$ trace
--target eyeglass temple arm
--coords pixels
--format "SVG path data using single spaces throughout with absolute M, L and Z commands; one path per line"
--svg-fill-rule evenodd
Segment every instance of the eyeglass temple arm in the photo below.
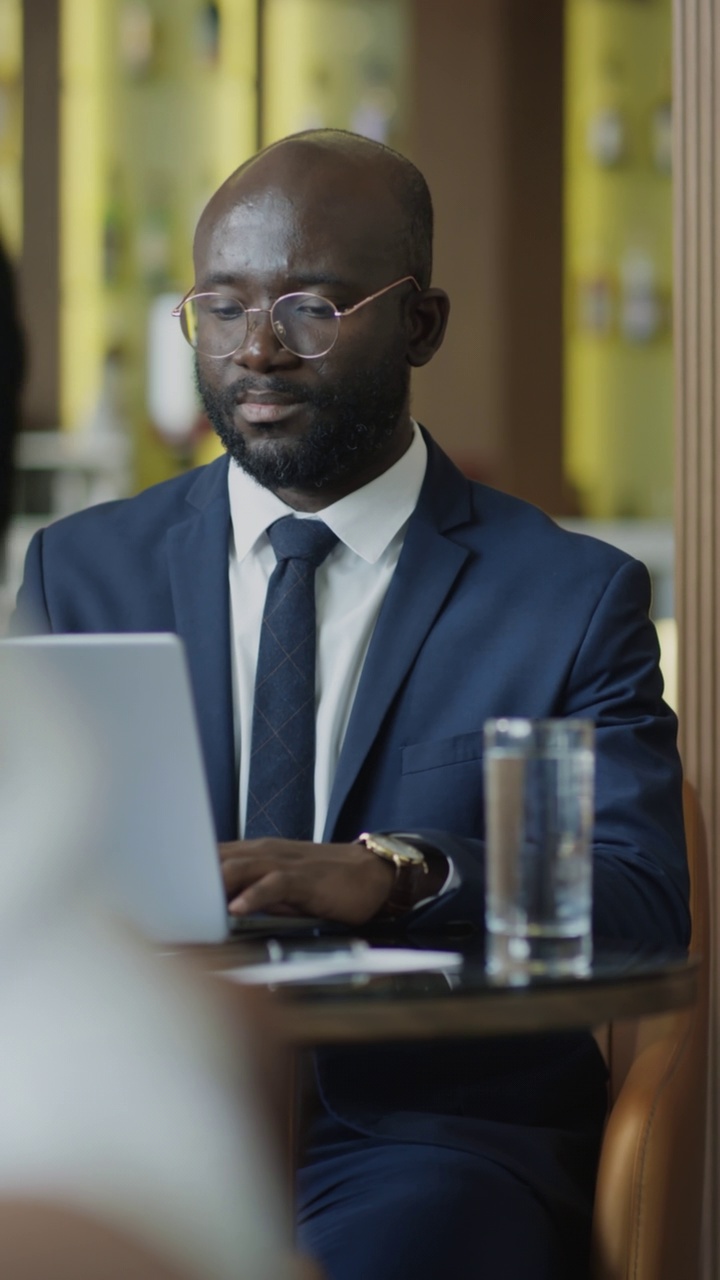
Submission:
M 420 285 L 413 275 L 408 275 L 395 281 L 350 307 L 344 310 L 335 312 L 339 316 L 346 316 L 351 314 L 381 296 L 393 289 L 410 280 L 418 291 L 422 291 Z
M 193 294 L 194 290 L 194 285 L 186 293 L 179 303 L 172 309 L 171 314 L 174 317 L 179 318 L 181 315 L 183 306 Z

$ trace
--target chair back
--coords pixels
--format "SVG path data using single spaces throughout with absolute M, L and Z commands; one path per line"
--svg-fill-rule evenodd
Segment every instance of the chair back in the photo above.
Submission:
M 708 1054 L 708 1002 L 710 963 L 709 876 L 706 835 L 696 793 L 690 784 L 685 782 L 683 797 L 691 888 L 692 937 L 690 950 L 700 957 L 699 995 L 694 1007 L 661 1017 L 609 1024 L 606 1041 L 610 1079 L 610 1111 L 601 1151 L 594 1212 L 591 1276 L 596 1280 L 696 1280 L 700 1274 L 700 1243 L 705 1149 Z

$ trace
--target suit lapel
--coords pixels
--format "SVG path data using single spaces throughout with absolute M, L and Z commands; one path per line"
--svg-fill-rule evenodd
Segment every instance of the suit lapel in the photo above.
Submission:
M 428 467 L 418 505 L 410 521 L 400 558 L 381 610 L 363 668 L 333 786 L 325 828 L 325 839 L 330 839 L 344 803 L 395 696 L 468 557 L 467 549 L 446 537 L 446 531 L 469 520 L 471 509 L 469 483 L 427 436 Z
M 186 517 L 167 531 L 167 555 L 177 631 L 185 643 L 195 699 L 196 709 L 218 839 L 225 840 L 237 838 L 237 784 L 235 762 L 230 654 L 230 624 L 228 566 L 230 519 L 227 489 L 227 460 L 221 459 L 203 471 L 189 493 Z

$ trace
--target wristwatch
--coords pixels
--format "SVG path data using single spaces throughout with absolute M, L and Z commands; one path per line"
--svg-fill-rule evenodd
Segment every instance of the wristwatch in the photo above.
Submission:
M 422 877 L 427 876 L 429 869 L 427 859 L 422 851 L 405 840 L 391 835 L 363 832 L 357 838 L 357 842 L 362 844 L 371 852 L 382 859 L 393 863 L 395 867 L 395 882 L 389 897 L 384 906 L 383 914 L 394 914 L 407 911 L 423 896 L 421 891 Z

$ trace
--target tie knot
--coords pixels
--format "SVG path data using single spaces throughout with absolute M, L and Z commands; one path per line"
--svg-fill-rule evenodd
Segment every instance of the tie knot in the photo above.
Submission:
M 323 521 L 298 519 L 292 516 L 287 516 L 276 521 L 268 528 L 267 533 L 278 561 L 296 558 L 307 560 L 316 568 L 322 563 L 338 540 L 336 535 Z

